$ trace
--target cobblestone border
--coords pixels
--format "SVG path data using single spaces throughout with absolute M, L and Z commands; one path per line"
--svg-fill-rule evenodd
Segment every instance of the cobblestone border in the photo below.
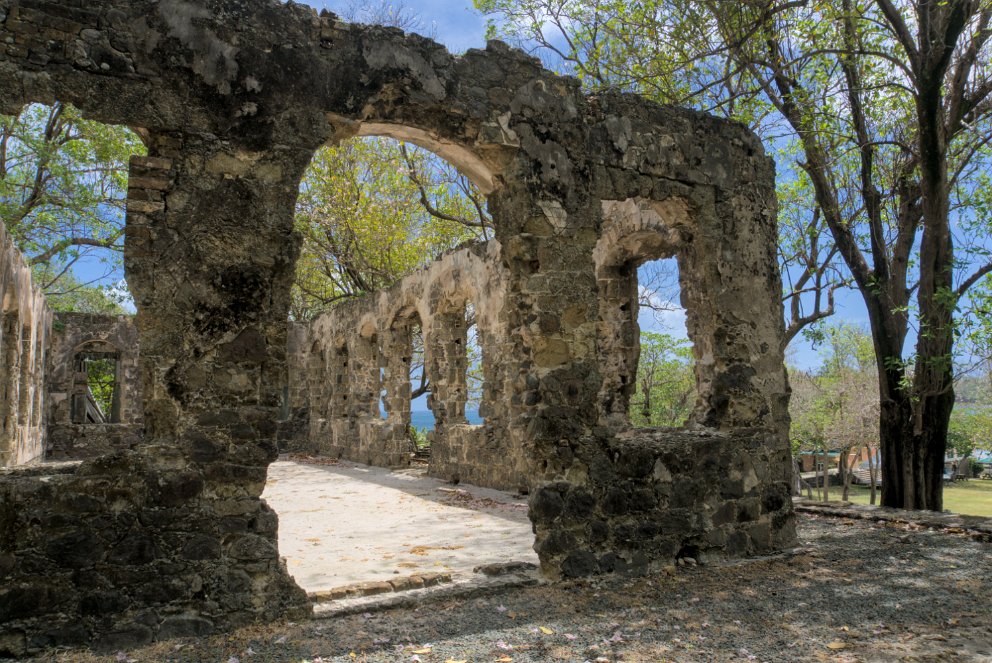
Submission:
M 869 505 L 860 505 L 840 503 L 812 503 L 803 498 L 793 498 L 794 507 L 797 512 L 828 516 L 875 521 L 877 523 L 893 523 L 914 525 L 938 530 L 951 534 L 963 534 L 979 541 L 992 542 L 992 518 L 948 513 L 896 509 Z
M 546 582 L 535 572 L 529 573 L 515 573 L 493 577 L 483 577 L 475 576 L 467 580 L 407 591 L 350 598 L 315 603 L 313 613 L 314 619 L 329 619 L 353 614 L 382 611 L 397 608 L 412 607 L 428 601 L 434 601 L 458 598 L 462 599 L 484 594 L 490 594 L 514 588 L 538 585 Z
M 308 593 L 308 597 L 315 603 L 368 596 L 426 588 L 452 582 L 452 577 L 450 573 L 428 573 L 410 575 L 384 581 L 371 581 L 359 583 Z

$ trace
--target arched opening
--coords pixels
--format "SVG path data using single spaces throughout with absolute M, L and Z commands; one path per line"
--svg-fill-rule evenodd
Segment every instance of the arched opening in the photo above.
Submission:
M 70 418 L 72 424 L 121 424 L 122 394 L 120 387 L 121 354 L 119 350 L 109 343 L 95 341 L 79 346 L 73 354 L 73 380 L 70 396 Z
M 465 414 L 466 421 L 470 424 L 480 425 L 484 423 L 489 411 L 491 391 L 487 395 L 486 388 L 486 371 L 491 369 L 488 353 L 483 347 L 480 328 L 475 305 L 471 302 L 467 302 L 465 307 L 464 316 L 466 328 L 465 365 L 466 394 L 467 402 Z
M 389 137 L 369 136 L 348 139 L 318 150 L 302 180 L 297 204 L 296 227 L 303 239 L 293 292 L 291 315 L 295 320 L 308 320 L 345 303 L 384 290 L 463 243 L 488 240 L 493 236 L 485 193 L 446 159 L 413 143 L 404 143 Z
M 688 339 L 685 309 L 682 305 L 678 263 L 675 257 L 643 261 L 635 271 L 637 284 L 637 302 L 630 306 L 636 323 L 637 343 L 637 359 L 631 363 L 635 368 L 634 382 L 629 411 L 631 423 L 639 427 L 675 427 L 683 425 L 691 413 L 696 391 L 693 371 L 692 348 Z
M 684 425 L 696 402 L 696 385 L 683 291 L 686 285 L 681 278 L 680 254 L 688 224 L 687 209 L 677 201 L 656 202 L 632 200 L 603 202 L 606 229 L 595 250 L 601 326 L 600 347 L 603 381 L 601 403 L 606 421 L 618 426 L 671 427 Z
M 432 168 L 442 160 L 437 155 L 387 138 L 359 137 L 318 153 L 301 187 L 297 226 L 304 238 L 292 316 L 311 320 L 311 342 L 320 342 L 327 349 L 333 441 L 328 454 L 336 460 L 280 462 L 270 467 L 265 499 L 280 513 L 280 550 L 288 559 L 288 569 L 307 590 L 374 580 L 404 588 L 418 576 L 457 574 L 472 577 L 474 567 L 515 560 L 534 563 L 533 538 L 522 497 L 448 483 L 427 475 L 434 458 L 433 436 L 442 426 L 481 429 L 476 407 L 469 405 L 468 373 L 477 370 L 476 389 L 481 400 L 483 362 L 481 349 L 468 350 L 476 338 L 475 308 L 455 283 L 464 283 L 463 269 L 481 270 L 483 246 L 474 246 L 457 266 L 434 272 L 438 258 L 462 251 L 466 241 L 485 242 L 492 237 L 484 194 L 456 170 Z M 296 487 L 281 472 L 297 478 L 313 477 L 320 486 L 310 491 L 302 510 Z M 504 505 L 483 513 L 471 504 L 481 496 Z M 344 565 L 327 565 L 323 561 L 345 557 Z M 291 536 L 305 530 L 306 546 Z M 460 449 L 471 457 L 477 450 L 470 444 Z M 500 455 L 492 448 L 485 462 Z M 418 133 L 416 145 L 427 144 Z M 489 284 L 480 276 L 478 287 Z
M 15 245 L 20 248 L 31 270 L 35 285 L 43 290 L 50 307 L 57 311 L 74 311 L 98 314 L 119 314 L 134 310 L 123 274 L 123 250 L 126 208 L 129 195 L 129 163 L 132 156 L 144 156 L 148 152 L 137 131 L 88 119 L 72 104 L 57 102 L 50 104 L 28 103 L 16 117 L 8 115 L 0 125 L 0 161 L 3 165 L 4 195 L 0 201 L 0 214 Z

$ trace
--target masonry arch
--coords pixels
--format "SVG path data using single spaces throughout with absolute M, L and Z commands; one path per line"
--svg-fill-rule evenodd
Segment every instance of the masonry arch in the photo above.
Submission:
M 431 152 L 452 165 L 465 175 L 485 194 L 490 194 L 498 187 L 501 176 L 501 169 L 494 165 L 493 160 L 484 160 L 473 150 L 458 142 L 446 140 L 423 129 L 407 125 L 378 122 L 361 122 L 355 136 L 366 137 L 387 137 L 417 145 Z

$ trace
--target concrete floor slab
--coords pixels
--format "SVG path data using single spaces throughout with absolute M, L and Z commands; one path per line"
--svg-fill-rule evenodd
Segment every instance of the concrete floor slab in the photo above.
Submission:
M 418 573 L 451 573 L 455 581 L 470 577 L 475 566 L 516 561 L 538 564 L 525 499 L 495 490 L 463 485 L 455 486 L 426 476 L 424 468 L 395 471 L 351 463 L 321 464 L 282 460 L 271 464 L 263 497 L 279 516 L 279 547 L 295 580 L 308 592 L 322 591 L 366 581 L 384 581 Z

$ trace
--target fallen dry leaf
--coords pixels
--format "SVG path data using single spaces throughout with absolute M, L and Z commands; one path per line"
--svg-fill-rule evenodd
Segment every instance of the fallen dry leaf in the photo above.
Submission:
M 542 633 L 546 635 L 550 635 L 554 633 L 555 632 L 551 629 L 544 626 L 540 626 L 539 629 Z
M 844 649 L 848 647 L 847 643 L 839 641 L 833 641 L 826 645 L 828 649 L 835 650 L 839 650 Z

